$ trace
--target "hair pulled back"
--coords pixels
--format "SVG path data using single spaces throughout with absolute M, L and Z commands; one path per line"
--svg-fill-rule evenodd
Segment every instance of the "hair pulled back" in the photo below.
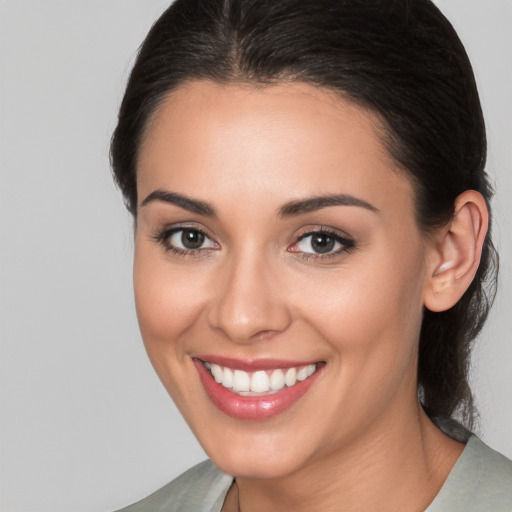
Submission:
M 485 126 L 471 64 L 454 28 L 430 0 L 176 0 L 155 23 L 141 47 L 126 88 L 111 146 L 111 159 L 114 177 L 124 196 L 128 210 L 135 216 L 137 211 L 136 169 L 138 153 L 150 118 L 168 94 L 188 81 L 211 80 L 221 84 L 239 82 L 261 86 L 290 81 L 299 81 L 338 92 L 345 98 L 376 112 L 383 121 L 386 147 L 399 166 L 415 184 L 416 215 L 419 226 L 427 233 L 452 219 L 455 198 L 465 190 L 477 190 L 489 202 L 492 192 L 485 170 L 486 152 Z M 456 306 L 445 312 L 424 311 L 419 350 L 418 389 L 424 407 L 433 415 L 459 415 L 470 428 L 475 414 L 468 378 L 471 347 L 485 320 L 495 293 L 497 258 L 488 234 L 476 278 Z

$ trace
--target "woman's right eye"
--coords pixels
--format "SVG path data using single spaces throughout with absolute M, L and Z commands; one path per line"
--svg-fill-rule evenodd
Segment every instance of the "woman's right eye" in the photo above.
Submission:
M 172 251 L 179 254 L 189 254 L 193 252 L 211 249 L 218 249 L 219 245 L 215 242 L 202 230 L 195 228 L 189 228 L 181 227 L 167 230 L 157 235 L 156 239 L 164 246 L 166 250 Z

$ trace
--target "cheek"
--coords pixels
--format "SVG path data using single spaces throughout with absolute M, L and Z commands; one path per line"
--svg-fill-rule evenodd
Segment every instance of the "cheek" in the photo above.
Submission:
M 134 265 L 134 288 L 137 313 L 141 329 L 145 333 L 150 335 L 149 340 L 156 338 L 164 338 L 169 341 L 178 336 L 185 330 L 199 310 L 201 305 L 202 290 L 205 284 L 195 269 L 190 266 L 170 264 L 160 250 L 156 250 L 143 242 L 136 242 Z
M 392 252 L 372 255 L 353 267 L 342 268 L 325 275 L 310 280 L 296 299 L 296 304 L 303 304 L 303 315 L 329 344 L 343 371 L 350 372 L 352 377 L 370 368 L 372 376 L 384 379 L 387 372 L 404 371 L 415 357 L 422 318 L 423 270 L 421 250 L 416 250 L 399 256 Z M 370 371 L 364 373 L 369 376 Z
M 398 404 L 415 398 L 416 389 L 417 350 L 422 317 L 421 266 L 411 265 L 416 259 L 408 260 L 409 267 L 397 265 L 394 259 L 381 257 L 376 261 L 368 261 L 359 268 L 340 272 L 309 282 L 297 302 L 303 305 L 302 314 L 308 324 L 314 327 L 319 339 L 328 344 L 328 375 L 331 394 L 329 407 L 325 407 L 326 422 L 332 426 L 332 438 L 338 440 L 341 428 L 346 435 L 356 434 L 365 425 L 369 425 L 391 403 Z M 399 269 L 409 268 L 406 273 Z
M 187 352 L 187 333 L 195 323 L 202 309 L 201 297 L 204 297 L 203 283 L 198 279 L 197 272 L 193 273 L 184 266 L 171 265 L 151 248 L 147 248 L 142 244 L 136 244 L 134 264 L 134 287 L 137 315 L 141 333 L 147 353 L 159 377 L 170 391 L 174 388 L 173 382 L 183 371 L 183 365 Z

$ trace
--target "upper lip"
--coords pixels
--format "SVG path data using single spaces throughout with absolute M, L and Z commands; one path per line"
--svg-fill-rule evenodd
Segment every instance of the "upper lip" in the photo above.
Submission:
M 237 369 L 249 372 L 253 372 L 261 370 L 282 369 L 294 367 L 300 367 L 307 366 L 311 364 L 315 364 L 320 362 L 319 360 L 299 361 L 287 360 L 270 358 L 250 359 L 242 359 L 207 354 L 194 357 L 202 361 L 233 369 Z

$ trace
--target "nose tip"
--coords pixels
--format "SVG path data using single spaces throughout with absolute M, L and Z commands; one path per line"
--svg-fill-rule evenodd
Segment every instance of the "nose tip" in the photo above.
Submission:
M 270 337 L 274 334 L 285 330 L 288 322 L 284 315 L 279 319 L 276 311 L 264 311 L 260 309 L 251 308 L 239 303 L 236 309 L 221 308 L 217 317 L 217 321 L 212 324 L 223 332 L 231 340 L 238 343 L 246 343 L 259 340 Z
M 240 265 L 224 278 L 222 283 L 218 288 L 209 310 L 208 320 L 212 328 L 222 331 L 231 341 L 238 343 L 249 343 L 267 338 L 287 329 L 291 321 L 285 298 L 281 294 L 279 288 L 279 280 L 272 275 L 269 268 L 264 267 L 261 263 L 256 265 Z

